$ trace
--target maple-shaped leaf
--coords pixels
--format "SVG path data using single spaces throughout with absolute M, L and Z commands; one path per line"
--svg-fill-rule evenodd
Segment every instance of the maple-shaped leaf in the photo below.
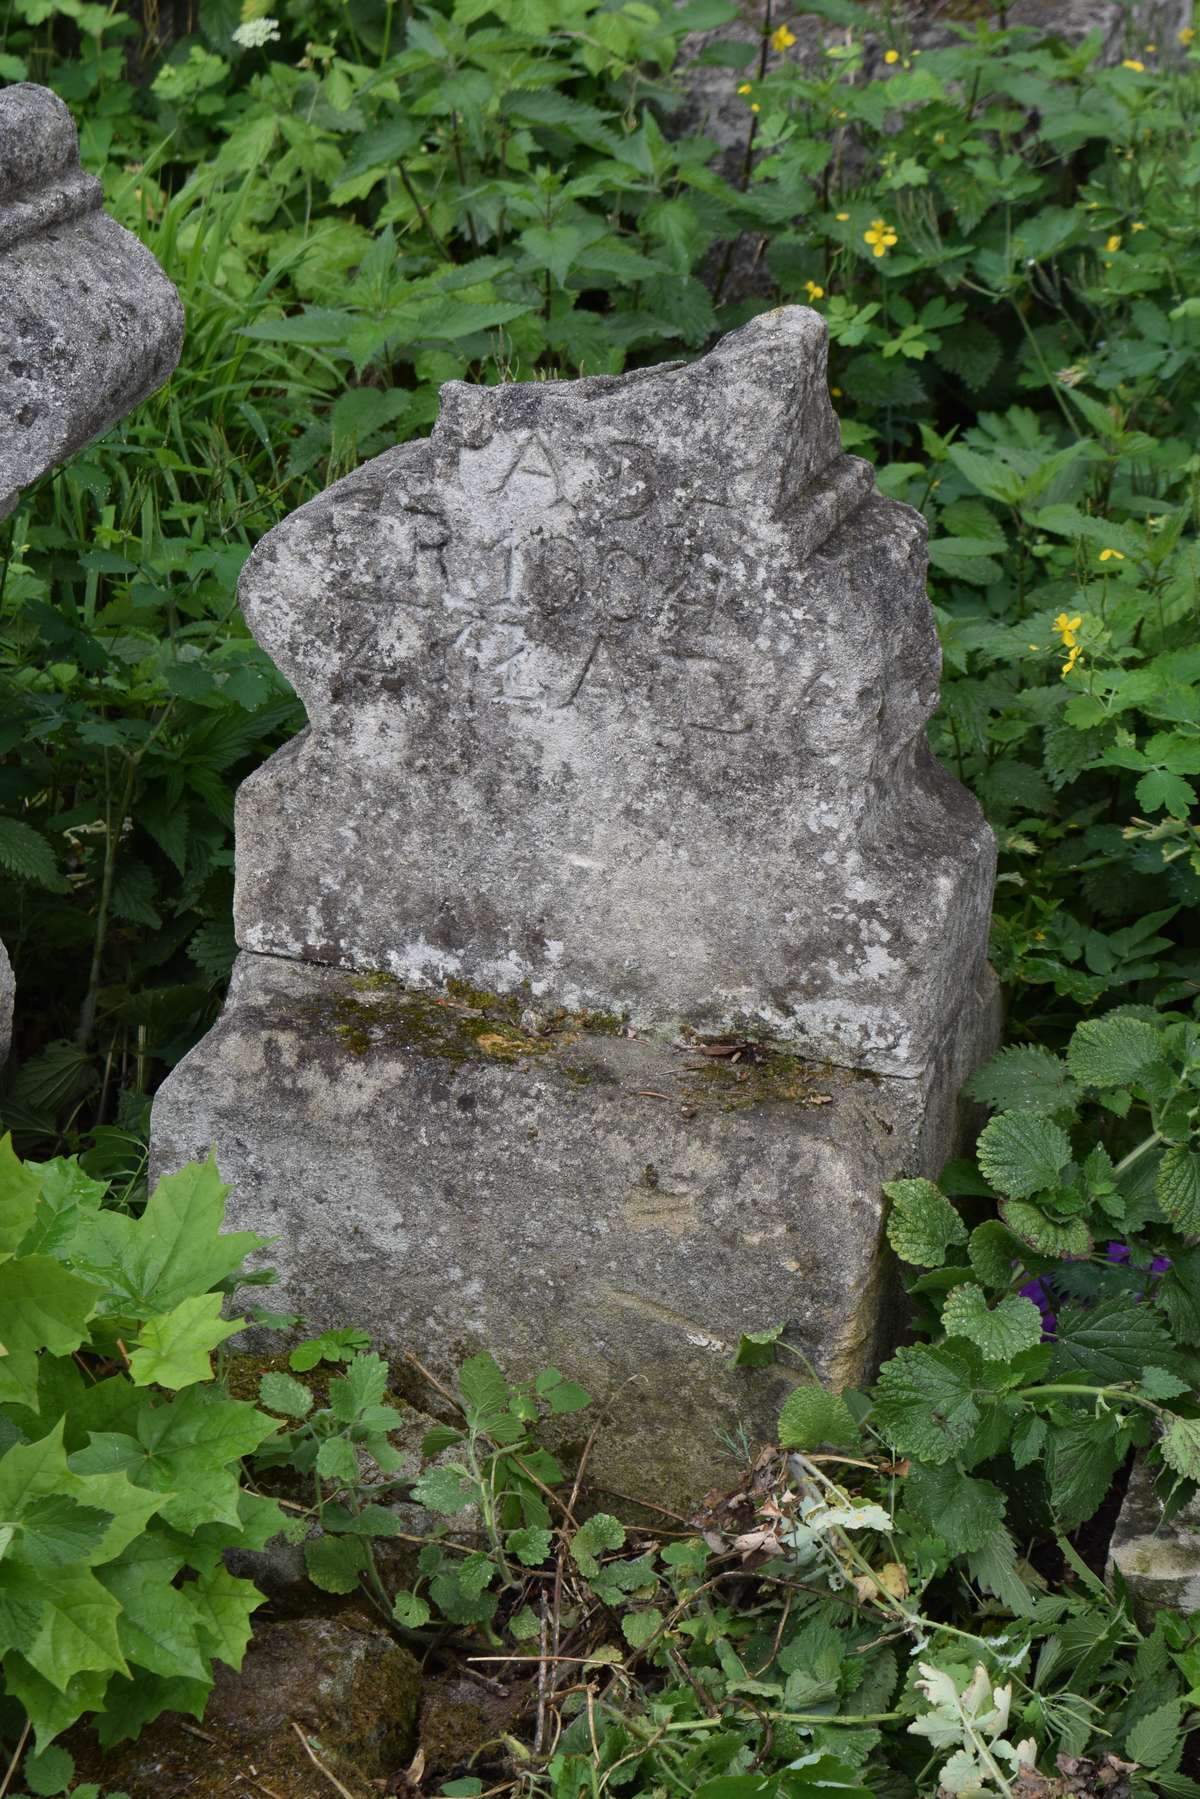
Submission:
M 33 1223 L 41 1190 L 41 1170 L 31 1165 L 23 1164 L 13 1151 L 11 1133 L 6 1133 L 0 1140 L 0 1257 L 14 1253 Z
M 250 1620 L 255 1610 L 267 1601 L 250 1580 L 235 1576 L 220 1564 L 181 1590 L 193 1611 L 207 1654 L 223 1661 L 236 1671 L 240 1668 L 252 1633 Z
M 204 1163 L 190 1164 L 176 1174 L 162 1177 L 138 1219 L 109 1210 L 80 1225 L 75 1238 L 75 1260 L 107 1284 L 110 1293 L 101 1310 L 142 1320 L 166 1314 L 188 1298 L 212 1291 L 239 1269 L 248 1255 L 267 1241 L 253 1232 L 221 1233 L 228 1187 L 222 1182 L 213 1156 Z
M 72 1354 L 84 1341 L 87 1325 L 104 1293 L 101 1287 L 68 1269 L 49 1255 L 31 1255 L 0 1262 L 0 1340 L 6 1353 L 0 1358 L 0 1403 L 18 1403 L 37 1410 L 38 1356 L 43 1349 L 56 1356 Z
M 139 1331 L 139 1346 L 129 1357 L 129 1372 L 136 1386 L 155 1384 L 175 1390 L 212 1378 L 211 1350 L 245 1325 L 245 1319 L 223 1320 L 220 1315 L 223 1299 L 222 1293 L 203 1293 L 187 1297 L 165 1315 L 147 1320 Z
M 149 1531 L 129 1545 L 119 1558 L 104 1568 L 98 1578 L 121 1605 L 118 1636 L 127 1661 L 161 1676 L 205 1680 L 209 1672 L 194 1611 L 174 1581 L 183 1564 L 183 1557 L 162 1531 Z

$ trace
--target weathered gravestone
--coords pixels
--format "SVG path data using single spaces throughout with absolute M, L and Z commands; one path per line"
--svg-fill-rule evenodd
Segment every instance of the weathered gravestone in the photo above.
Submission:
M 272 1234 L 289 1301 L 319 1323 L 357 1321 L 441 1368 L 486 1345 L 515 1373 L 551 1363 L 600 1391 L 636 1375 L 606 1469 L 645 1488 L 645 1463 L 706 1484 L 721 1429 L 770 1430 L 773 1379 L 726 1370 L 738 1334 L 783 1320 L 823 1376 L 862 1379 L 894 1323 L 891 1273 L 881 1249 L 882 1181 L 938 1167 L 954 1140 L 955 1086 L 992 1043 L 993 1009 L 985 956 L 994 845 L 973 799 L 934 761 L 924 738 L 939 676 L 920 517 L 874 492 L 870 467 L 840 452 L 818 315 L 792 307 L 753 320 L 699 362 L 608 378 L 485 388 L 449 383 L 432 438 L 385 453 L 287 519 L 254 552 L 240 590 L 249 625 L 304 697 L 311 727 L 243 784 L 238 800 L 236 928 L 243 951 L 223 1018 L 163 1086 L 153 1116 L 159 1166 L 217 1149 L 238 1222 Z
M 103 211 L 101 183 L 80 168 L 76 128 L 66 104 L 46 88 L 22 82 L 0 90 L 0 520 L 13 512 L 21 489 L 116 421 L 165 381 L 179 359 L 184 323 L 179 297 L 149 251 Z M 11 964 L 0 945 L 0 1065 L 6 1058 L 10 1034 L 13 988 Z

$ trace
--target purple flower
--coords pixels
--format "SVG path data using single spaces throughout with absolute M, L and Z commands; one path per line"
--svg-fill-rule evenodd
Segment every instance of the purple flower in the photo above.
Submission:
M 1156 1277 L 1170 1270 L 1173 1264 L 1170 1257 L 1159 1255 L 1153 1258 L 1151 1265 L 1151 1274 Z
M 1130 1249 L 1128 1245 L 1116 1242 L 1110 1242 L 1107 1247 L 1107 1260 L 1111 1263 L 1127 1263 L 1130 1259 Z
M 1051 1309 L 1054 1302 L 1040 1279 L 1035 1279 L 1028 1282 L 1019 1289 L 1020 1295 L 1032 1300 L 1038 1307 L 1042 1320 L 1042 1335 L 1044 1340 L 1053 1335 L 1056 1329 L 1057 1319 L 1055 1312 Z

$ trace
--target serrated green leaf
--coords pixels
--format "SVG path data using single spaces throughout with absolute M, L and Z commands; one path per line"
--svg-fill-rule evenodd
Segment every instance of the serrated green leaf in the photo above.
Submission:
M 1169 1758 L 1179 1744 L 1184 1702 L 1178 1699 L 1170 1699 L 1140 1718 L 1128 1733 L 1125 1740 L 1125 1754 L 1142 1767 L 1153 1770 Z
M 916 1464 L 903 1487 L 905 1504 L 931 1533 L 941 1538 L 953 1554 L 958 1555 L 983 1548 L 1005 1515 L 1004 1494 L 991 1482 L 962 1474 L 956 1468 L 946 1465 L 934 1467 Z
M 925 1346 L 902 1347 L 881 1369 L 875 1389 L 874 1421 L 888 1442 L 901 1454 L 936 1465 L 950 1461 L 976 1430 L 982 1418 L 975 1396 L 975 1350 L 955 1343 L 933 1348 Z
M 966 1228 L 952 1204 L 930 1180 L 912 1178 L 884 1183 L 884 1191 L 892 1202 L 887 1221 L 887 1235 L 893 1249 L 905 1261 L 915 1266 L 936 1267 L 943 1264 L 948 1246 L 965 1242 L 967 1237 Z
M 778 1441 L 783 1448 L 801 1450 L 817 1449 L 824 1444 L 837 1449 L 858 1447 L 861 1440 L 857 1425 L 841 1395 L 816 1385 L 796 1387 L 786 1398 L 781 1409 L 778 1425 Z
M 212 1377 L 211 1350 L 244 1326 L 245 1319 L 227 1321 L 220 1318 L 223 1296 L 219 1293 L 192 1295 L 163 1316 L 145 1320 L 139 1332 L 139 1347 L 129 1356 L 129 1372 L 136 1386 L 154 1384 L 176 1391 Z
M 1200 1420 L 1180 1417 L 1173 1417 L 1163 1433 L 1159 1445 L 1164 1462 L 1178 1473 L 1191 1480 L 1200 1481 Z
M 988 1219 L 972 1231 L 968 1243 L 968 1255 L 973 1272 L 984 1286 L 1001 1289 L 1007 1288 L 1012 1280 L 1014 1266 L 1019 1260 L 1022 1246 L 1007 1228 L 998 1220 Z
M 1017 1110 L 1027 1112 L 1052 1113 L 1062 1111 L 1076 1103 L 1077 1089 L 1062 1058 L 1042 1048 L 1020 1045 L 1005 1047 L 969 1079 L 964 1090 L 968 1096 L 996 1111 Z
M 304 1546 L 305 1563 L 310 1578 L 321 1590 L 337 1594 L 346 1594 L 357 1590 L 360 1573 L 365 1572 L 369 1564 L 368 1552 L 362 1539 L 354 1535 L 331 1536 L 324 1534 L 318 1538 L 307 1541 Z
M 203 1385 L 190 1386 L 168 1403 L 145 1403 L 137 1414 L 135 1432 L 93 1432 L 87 1447 L 69 1457 L 69 1466 L 78 1474 L 125 1473 L 134 1484 L 162 1496 L 160 1514 L 166 1522 L 187 1533 L 216 1520 L 240 1527 L 238 1461 L 254 1450 L 277 1428 L 276 1423 L 247 1402 L 224 1399 Z
M 1141 1384 L 1146 1394 L 1155 1399 L 1167 1400 L 1184 1395 L 1192 1390 L 1190 1383 L 1157 1366 L 1149 1365 L 1144 1368 L 1141 1375 Z
M 316 1471 L 324 1479 L 339 1483 L 352 1485 L 357 1482 L 359 1471 L 358 1458 L 353 1444 L 344 1436 L 336 1435 L 323 1440 L 319 1447 L 316 1460 Z
M 999 1206 L 1003 1221 L 1018 1240 L 1041 1256 L 1063 1260 L 1080 1259 L 1090 1255 L 1093 1245 L 1092 1237 L 1083 1219 L 1076 1217 L 1063 1222 L 1051 1219 L 1034 1204 L 1021 1200 L 1001 1200 Z
M 586 1577 L 592 1578 L 600 1574 L 599 1554 L 605 1550 L 617 1550 L 624 1546 L 626 1535 L 624 1527 L 616 1518 L 604 1513 L 595 1513 L 576 1531 L 570 1542 L 570 1551 L 572 1558 Z
M 1084 1021 L 1076 1028 L 1068 1048 L 1068 1064 L 1075 1079 L 1085 1085 L 1104 1087 L 1123 1086 L 1135 1081 L 1163 1056 L 1162 1033 L 1147 1021 L 1118 1014 Z
M 346 1374 L 330 1382 L 329 1391 L 331 1408 L 338 1419 L 344 1423 L 354 1422 L 370 1408 L 380 1404 L 386 1392 L 389 1372 L 387 1362 L 379 1355 L 359 1352 L 354 1355 L 347 1367 Z
M 1051 1365 L 1052 1379 L 1084 1380 L 1103 1386 L 1139 1380 L 1147 1364 L 1169 1362 L 1175 1352 L 1169 1335 L 1153 1309 L 1129 1297 L 1118 1297 L 1087 1307 L 1071 1304 L 1059 1309 Z
M 539 1567 L 550 1554 L 553 1539 L 550 1530 L 542 1527 L 523 1527 L 509 1532 L 505 1540 L 508 1553 L 514 1556 L 526 1567 Z
M 1002 1298 L 995 1307 L 989 1309 L 985 1292 L 971 1281 L 955 1287 L 947 1297 L 942 1311 L 942 1325 L 947 1337 L 964 1337 L 975 1343 L 989 1360 L 1004 1361 L 1039 1342 L 1042 1335 L 1042 1321 L 1039 1309 L 1030 1299 L 1013 1295 Z
M 41 1170 L 20 1160 L 13 1149 L 11 1133 L 5 1133 L 0 1139 L 0 1255 L 11 1254 L 20 1245 L 33 1225 L 42 1190 L 43 1175 Z
M 195 1616 L 183 1590 L 173 1585 L 184 1559 L 163 1532 L 149 1532 L 131 1543 L 118 1559 L 105 1567 L 99 1578 L 121 1607 L 118 1631 L 122 1649 L 129 1661 L 162 1676 L 203 1680 L 208 1677 L 208 1664 L 202 1652 Z
M 301 1419 L 307 1416 L 314 1402 L 312 1394 L 308 1388 L 282 1371 L 269 1371 L 260 1378 L 259 1388 L 260 1404 L 266 1409 L 292 1418 Z
M 398 1624 L 409 1629 L 419 1629 L 428 1622 L 431 1614 L 428 1602 L 421 1596 L 409 1590 L 402 1590 L 395 1595 L 393 1606 L 393 1617 Z
M 1200 1153 L 1184 1145 L 1172 1145 L 1165 1150 L 1159 1163 L 1155 1184 L 1155 1196 L 1164 1216 L 1187 1238 L 1200 1239 Z
M 348 1361 L 357 1350 L 369 1348 L 370 1338 L 368 1333 L 352 1326 L 343 1329 L 327 1331 L 298 1345 L 289 1355 L 289 1365 L 295 1372 L 309 1372 L 322 1361 Z
M 986 1178 L 1003 1194 L 1011 1198 L 1021 1199 L 1056 1185 L 1059 1175 L 1071 1160 L 1071 1146 L 1065 1132 L 1049 1118 L 1035 1113 L 1010 1111 L 998 1115 L 989 1122 L 978 1139 L 977 1154 L 979 1165 Z
M 22 1778 L 32 1794 L 49 1798 L 66 1792 L 75 1771 L 75 1762 L 70 1753 L 59 1745 L 51 1745 L 37 1754 L 26 1757 L 22 1769 Z
M 1027 1616 L 1034 1611 L 1035 1596 L 1022 1579 L 1018 1570 L 1015 1544 L 1007 1526 L 998 1525 L 983 1546 L 967 1556 L 967 1565 L 971 1578 L 986 1592 L 993 1594 L 1017 1616 Z
M 483 1352 L 465 1362 L 459 1372 L 458 1385 L 469 1418 L 475 1428 L 487 1431 L 491 1422 L 497 1417 L 506 1413 L 509 1405 L 509 1388 L 504 1376 L 491 1354 Z
M 1044 1447 L 1048 1428 L 1045 1418 L 1029 1410 L 1020 1419 L 1013 1432 L 1010 1448 L 1010 1452 L 1014 1467 L 1020 1471 L 1039 1459 Z
M 642 1647 L 652 1639 L 661 1628 L 663 1623 L 663 1613 L 657 1608 L 651 1607 L 644 1610 L 625 1612 L 622 1617 L 622 1631 L 627 1642 L 633 1647 L 638 1648 Z
M 425 1434 L 421 1442 L 421 1454 L 424 1459 L 431 1459 L 463 1440 L 463 1433 L 453 1427 L 442 1425 L 437 1425 Z
M 456 1466 L 431 1468 L 424 1471 L 413 1485 L 411 1496 L 414 1501 L 432 1511 L 449 1516 L 455 1515 L 477 1500 L 478 1496 L 475 1483 L 464 1469 Z
M 1050 1431 L 1045 1462 L 1049 1481 L 1051 1503 L 1060 1527 L 1065 1533 L 1072 1531 L 1093 1515 L 1105 1498 L 1124 1452 L 1117 1444 L 1118 1421 L 1112 1417 L 1095 1417 L 1090 1410 L 1072 1417 L 1066 1424 L 1053 1426 Z
M 194 1612 L 198 1629 L 207 1654 L 224 1662 L 235 1671 L 239 1670 L 252 1635 L 252 1614 L 267 1601 L 251 1581 L 234 1575 L 222 1565 L 218 1564 L 181 1590 Z

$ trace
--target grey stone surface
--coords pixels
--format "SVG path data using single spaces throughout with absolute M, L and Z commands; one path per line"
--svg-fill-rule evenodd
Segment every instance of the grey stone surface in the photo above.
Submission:
M 7 1060 L 11 1042 L 15 990 L 15 980 L 11 962 L 4 944 L 0 940 L 0 1070 Z
M 1135 1616 L 1143 1627 L 1151 1629 L 1156 1612 L 1165 1606 L 1188 1614 L 1200 1611 L 1200 1496 L 1181 1508 L 1169 1521 L 1165 1521 L 1163 1504 L 1155 1490 L 1154 1472 L 1140 1459 L 1135 1463 L 1109 1548 L 1107 1575 L 1119 1572 L 1126 1584 Z
M 75 127 L 67 106 L 47 89 L 22 82 L 0 90 L 0 518 L 12 511 L 20 489 L 111 425 L 165 381 L 178 360 L 183 334 L 183 311 L 177 294 L 147 248 L 103 212 L 100 183 L 80 168 Z
M 241 946 L 262 953 L 391 974 L 431 988 L 454 976 L 502 993 L 526 989 L 538 1002 L 627 1014 L 638 1030 L 753 1028 L 853 1066 L 914 1076 L 928 1064 L 983 969 L 995 847 L 974 800 L 931 757 L 924 730 L 937 698 L 939 654 L 924 582 L 925 526 L 917 513 L 874 492 L 870 466 L 843 454 L 825 384 L 825 325 L 812 310 L 792 306 L 753 320 L 696 363 L 607 378 L 483 388 L 448 383 L 433 436 L 380 456 L 289 517 L 257 546 L 239 590 L 250 628 L 301 693 L 312 725 L 244 783 L 238 798 L 236 920 Z
M 271 1235 L 287 1301 L 315 1325 L 355 1322 L 444 1375 L 484 1345 L 518 1378 L 552 1363 L 615 1406 L 592 1470 L 616 1491 L 698 1496 L 722 1477 L 722 1439 L 770 1437 L 789 1372 L 730 1370 L 740 1334 L 781 1322 L 822 1379 L 862 1382 L 895 1333 L 900 1295 L 882 1233 L 884 1181 L 937 1170 L 957 1143 L 957 1086 L 996 1040 L 995 987 L 984 963 L 995 847 L 974 801 L 933 761 L 924 736 L 939 677 L 919 515 L 874 493 L 869 466 L 842 454 L 824 380 L 825 327 L 814 312 L 794 307 L 754 320 L 698 362 L 616 378 L 480 389 L 449 383 L 432 437 L 379 457 L 286 520 L 253 553 L 240 590 L 250 627 L 302 693 L 311 727 L 245 782 L 237 803 L 237 911 L 241 956 L 222 1019 L 161 1088 L 154 1107 L 154 1162 L 167 1169 L 216 1147 L 237 1223 Z
M 386 980 L 243 954 L 222 1019 L 161 1088 L 154 1109 L 155 1162 L 166 1169 L 217 1147 L 236 1223 L 277 1239 L 262 1259 L 281 1269 L 285 1297 L 316 1327 L 354 1321 L 397 1350 L 412 1348 L 444 1379 L 464 1356 L 486 1346 L 518 1377 L 551 1363 L 617 1405 L 595 1451 L 593 1474 L 625 1493 L 697 1497 L 729 1471 L 721 1433 L 769 1439 L 788 1376 L 781 1370 L 729 1371 L 740 1333 L 787 1321 L 791 1340 L 833 1384 L 864 1380 L 894 1332 L 900 1293 L 882 1237 L 882 1182 L 900 1173 L 937 1170 L 955 1145 L 955 1089 L 995 1039 L 992 986 L 964 994 L 953 1033 L 927 1075 L 907 1080 L 778 1057 L 752 1065 L 598 1031 L 568 1017 L 533 1035 L 509 1009 L 430 999 Z

